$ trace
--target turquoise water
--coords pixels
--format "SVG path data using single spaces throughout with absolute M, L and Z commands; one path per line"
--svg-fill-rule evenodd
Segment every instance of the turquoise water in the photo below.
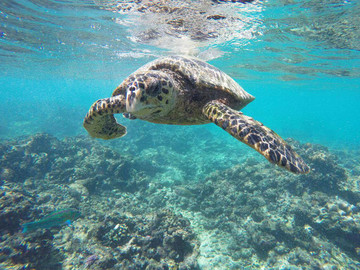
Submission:
M 256 97 L 255 101 L 243 110 L 287 137 L 293 137 L 303 142 L 314 142 L 336 147 L 358 146 L 359 110 L 357 103 L 359 92 L 359 48 L 357 19 L 352 16 L 360 7 L 353 1 L 325 3 L 319 0 L 313 3 L 297 1 L 291 4 L 279 1 L 271 4 L 264 2 L 233 6 L 208 6 L 208 13 L 221 12 L 242 18 L 242 28 L 235 29 L 236 33 L 218 33 L 219 37 L 202 40 L 192 40 L 184 33 L 174 37 L 171 33 L 153 40 L 143 40 L 134 37 L 142 28 L 148 14 L 121 14 L 101 9 L 104 7 L 89 1 L 80 1 L 76 4 L 53 1 L 4 1 L 1 10 L 1 97 L 5 102 L 1 108 L 1 137 L 7 137 L 45 131 L 55 135 L 66 135 L 85 134 L 81 127 L 82 117 L 94 100 L 109 96 L 114 88 L 128 75 L 142 65 L 158 56 L 186 52 L 192 55 L 213 59 L 209 62 L 229 74 L 247 91 Z M 184 41 L 183 49 L 165 48 L 174 45 L 181 46 Z M 208 28 L 217 27 L 210 20 Z M 165 14 L 154 14 L 166 19 Z M 156 30 L 163 26 L 158 23 Z M 136 16 L 141 17 L 136 24 Z M 166 46 L 161 41 L 166 40 Z
M 285 82 L 276 80 L 254 78 L 253 80 L 247 79 L 236 79 L 246 90 L 256 97 L 255 101 L 248 105 L 243 111 L 249 115 L 271 127 L 284 137 L 292 137 L 304 142 L 320 143 L 332 147 L 359 147 L 358 135 L 360 124 L 359 116 L 360 110 L 358 105 L 359 95 L 359 78 L 314 78 L 309 80 Z M 82 125 L 83 118 L 93 101 L 110 96 L 120 80 L 113 78 L 108 80 L 92 79 L 85 80 L 66 78 L 60 79 L 56 76 L 52 79 L 26 79 L 12 76 L 1 78 L 2 91 L 1 98 L 5 101 L 1 109 L 1 136 L 5 138 L 37 132 L 46 132 L 58 136 L 85 134 Z M 133 126 L 147 124 L 121 120 L 123 124 Z M 192 127 L 182 127 L 191 134 Z M 230 74 L 232 68 L 228 68 Z M 272 74 L 264 74 L 268 76 Z
M 0 138 L 4 141 L 26 135 L 33 136 L 38 133 L 48 133 L 59 139 L 81 135 L 88 136 L 82 125 L 83 119 L 92 103 L 98 99 L 109 97 L 114 89 L 131 73 L 148 62 L 162 56 L 181 54 L 198 57 L 217 67 L 228 74 L 256 99 L 241 111 L 270 127 L 284 138 L 291 138 L 301 143 L 319 144 L 332 150 L 345 152 L 340 160 L 347 156 L 346 151 L 358 151 L 360 147 L 360 21 L 359 17 L 360 5 L 357 1 L 305 1 L 252 1 L 245 3 L 226 1 L 93 1 L 18 0 L 0 2 L 0 97 L 2 101 L 0 108 Z M 127 127 L 128 133 L 124 138 L 101 143 L 125 156 L 132 156 L 133 171 L 150 167 L 143 172 L 151 181 L 159 182 L 162 187 L 170 187 L 175 184 L 200 182 L 214 172 L 231 169 L 240 164 L 249 156 L 267 162 L 213 124 L 198 126 L 175 126 L 157 125 L 138 120 L 131 121 L 119 116 L 118 121 Z M 359 156 L 355 153 L 352 157 L 353 169 L 360 164 Z M 220 269 L 228 269 L 229 265 L 219 260 L 214 265 Z M 360 181 L 354 173 L 349 183 Z M 200 260 L 202 268 L 206 270 L 206 262 Z M 152 160 L 151 166 L 147 163 L 148 159 Z

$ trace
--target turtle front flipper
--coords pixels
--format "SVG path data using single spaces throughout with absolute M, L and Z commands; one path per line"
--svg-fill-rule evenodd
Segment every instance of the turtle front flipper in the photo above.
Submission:
M 108 98 L 99 100 L 94 103 L 89 110 L 84 120 L 83 125 L 84 127 L 92 137 L 100 138 L 105 140 L 117 138 L 121 137 L 126 135 L 126 129 L 123 125 L 118 124 L 113 114 L 116 113 L 121 113 L 125 112 L 126 105 L 125 104 L 125 98 L 123 95 L 119 95 Z
M 219 101 L 212 101 L 203 106 L 203 113 L 206 117 L 217 125 L 225 130 L 237 139 L 253 148 L 261 154 L 272 163 L 274 163 L 281 167 L 283 167 L 293 173 L 304 174 L 309 172 L 309 168 L 298 154 L 293 151 L 289 145 L 278 135 L 276 133 L 259 122 L 250 117 L 246 116 L 242 113 L 232 109 Z

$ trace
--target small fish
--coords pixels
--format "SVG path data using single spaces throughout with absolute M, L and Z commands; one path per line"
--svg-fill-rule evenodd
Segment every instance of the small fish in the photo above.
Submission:
M 196 195 L 193 190 L 190 190 L 189 188 L 182 186 L 176 186 L 174 189 L 175 193 L 180 196 L 188 198 L 192 198 L 196 197 Z
M 46 229 L 66 224 L 70 225 L 72 220 L 74 220 L 78 218 L 81 214 L 79 211 L 72 209 L 62 209 L 64 210 L 55 211 L 41 219 L 37 221 L 33 222 L 26 223 L 22 225 L 23 229 L 22 232 L 24 233 L 36 230 L 42 228 L 42 229 Z

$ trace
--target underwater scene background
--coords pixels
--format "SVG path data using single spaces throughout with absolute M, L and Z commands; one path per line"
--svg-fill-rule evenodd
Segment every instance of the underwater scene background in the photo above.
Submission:
M 356 1 L 321 0 L 309 1 L 206 0 L 196 1 L 104 1 L 6 0 L 0 2 L 0 186 L 0 269 L 360 269 L 360 107 L 360 4 Z M 91 138 L 82 126 L 83 119 L 92 103 L 98 99 L 109 97 L 114 89 L 130 74 L 149 61 L 168 55 L 188 55 L 200 58 L 227 73 L 256 99 L 241 111 L 263 123 L 285 138 L 312 169 L 307 175 L 294 175 L 269 163 L 260 155 L 213 124 L 194 126 L 162 125 L 116 117 L 127 129 L 127 136 L 107 142 Z

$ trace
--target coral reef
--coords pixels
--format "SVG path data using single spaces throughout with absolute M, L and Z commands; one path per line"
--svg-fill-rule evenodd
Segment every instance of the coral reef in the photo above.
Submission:
M 28 218 L 28 213 L 30 209 L 32 209 L 35 199 L 31 196 L 25 194 L 27 193 L 15 189 L 3 184 L 2 186 L 2 190 L 0 194 L 0 233 L 7 233 L 12 234 L 20 229 L 20 221 L 24 219 Z
M 109 246 L 114 248 L 122 246 L 118 250 L 117 257 L 120 269 L 170 269 L 178 265 L 179 269 L 197 269 L 196 255 L 197 245 L 194 234 L 191 230 L 189 221 L 180 216 L 178 216 L 169 211 L 162 211 L 146 218 L 137 216 L 131 218 L 125 217 L 107 217 L 103 223 L 96 231 L 96 236 L 104 246 Z
M 324 269 L 325 265 L 341 268 L 343 264 L 348 265 L 349 269 L 357 269 L 357 255 L 359 243 L 358 225 L 358 207 L 346 201 L 346 197 L 358 202 L 357 191 L 344 191 L 343 187 L 348 179 L 348 174 L 345 169 L 338 164 L 336 156 L 323 146 L 310 144 L 300 145 L 296 142 L 292 141 L 300 155 L 306 160 L 312 169 L 310 174 L 297 177 L 292 176 L 274 168 L 267 164 L 262 163 L 253 158 L 249 158 L 244 164 L 236 166 L 231 169 L 214 173 L 202 182 L 194 186 L 184 186 L 174 187 L 174 193 L 183 198 L 191 198 L 191 200 L 179 200 L 179 204 L 182 208 L 200 212 L 206 219 L 202 225 L 208 230 L 220 231 L 223 235 L 229 239 L 226 255 L 230 253 L 233 261 L 226 267 L 244 268 L 247 264 L 255 268 L 261 267 L 279 269 L 286 266 L 314 269 Z M 214 262 L 217 258 L 214 254 L 214 259 L 209 261 Z M 342 200 L 338 197 L 343 195 Z M 258 263 L 259 258 L 262 263 Z
M 2 234 L 0 246 L 0 267 L 4 269 L 62 269 L 62 263 L 63 256 L 55 246 L 54 248 L 53 242 L 54 236 L 52 232 L 48 231 L 43 231 L 31 234 L 25 236 L 20 234 L 13 235 L 7 234 Z
M 142 183 L 142 178 L 136 177 L 132 177 L 132 165 L 131 159 L 122 157 L 116 152 L 108 148 L 103 147 L 99 144 L 82 138 L 70 138 L 60 141 L 50 135 L 44 134 L 38 134 L 18 141 L 0 145 L 0 154 L 3 158 L 0 160 L 1 178 L 7 181 L 23 183 L 26 185 L 33 185 L 30 183 L 42 181 L 52 183 L 65 184 L 72 184 L 70 187 L 81 194 L 85 194 L 95 192 L 99 189 L 103 191 L 115 188 L 125 191 L 134 191 L 143 185 L 147 185 L 147 183 Z M 137 170 L 136 173 L 142 173 Z
M 82 269 L 197 269 L 198 243 L 188 220 L 170 211 L 145 211 L 147 216 L 125 216 L 113 211 L 110 204 L 104 204 L 104 199 L 115 190 L 121 193 L 128 192 L 132 193 L 145 189 L 149 184 L 142 171 L 132 169 L 132 159 L 121 156 L 116 152 L 85 138 L 69 138 L 61 141 L 47 134 L 39 134 L 0 144 L 2 191 L 0 201 L 1 216 L 0 227 L 1 238 L 0 247 L 0 267 L 26 267 L 38 269 Z M 83 216 L 70 227 L 62 227 L 47 229 L 39 229 L 30 233 L 21 233 L 21 225 L 26 222 L 33 221 L 45 216 L 54 210 L 69 207 L 81 210 Z M 129 210 L 136 207 L 129 199 L 123 198 Z M 69 260 L 69 258 L 82 258 L 77 260 Z M 108 213 L 105 217 L 103 213 Z
M 67 228 L 59 233 L 56 243 L 67 258 L 73 258 L 63 263 L 69 268 L 74 267 L 78 268 L 83 267 L 89 269 L 198 269 L 197 259 L 198 251 L 198 242 L 195 235 L 191 229 L 189 221 L 180 215 L 176 215 L 168 210 L 147 214 L 146 216 L 140 215 L 127 215 L 108 209 L 106 217 L 100 214 L 76 224 L 74 229 Z
M 188 177 L 199 180 L 184 179 L 186 170 L 194 170 L 196 161 L 202 162 L 201 157 L 196 155 L 197 138 L 187 141 L 187 154 L 181 157 L 181 132 L 167 146 L 163 145 L 146 147 L 135 157 L 128 150 L 126 156 L 116 149 L 124 149 L 123 145 L 116 143 L 111 147 L 83 137 L 74 137 L 61 140 L 46 134 L 39 134 L 10 141 L 4 141 L 0 146 L 1 189 L 0 204 L 0 268 L 23 269 L 240 269 L 342 269 L 346 264 L 346 269 L 358 269 L 360 249 L 360 198 L 357 151 L 332 151 L 320 145 L 306 144 L 302 145 L 295 141 L 290 142 L 310 166 L 312 171 L 307 175 L 294 176 L 265 162 L 252 153 L 243 156 L 243 162 L 220 170 L 208 174 L 208 169 L 195 173 L 190 173 Z M 28 233 L 21 233 L 21 225 L 42 218 L 57 209 L 73 208 L 81 211 L 81 216 L 69 226 L 41 229 Z M 226 161 L 235 161 L 236 151 L 233 156 L 219 156 L 213 154 L 214 158 L 224 159 L 224 163 L 219 162 L 217 168 L 224 168 Z M 139 135 L 133 145 L 136 153 L 143 145 L 143 137 Z M 215 140 L 209 153 L 220 151 Z M 183 171 L 168 165 L 175 162 Z M 205 134 L 202 142 L 207 145 Z

